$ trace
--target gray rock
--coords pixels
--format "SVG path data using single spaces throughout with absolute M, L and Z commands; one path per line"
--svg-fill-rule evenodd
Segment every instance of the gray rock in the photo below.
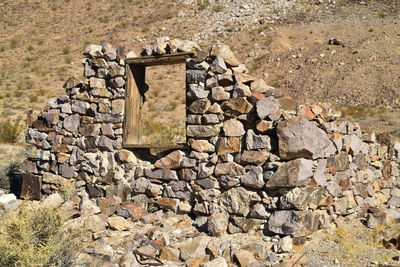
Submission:
M 114 88 L 119 88 L 124 86 L 125 84 L 125 79 L 121 77 L 117 77 L 113 79 L 110 79 L 110 86 Z
M 205 90 L 204 91 L 204 87 L 196 84 L 190 84 L 189 87 L 189 91 L 188 89 L 187 95 L 188 99 L 195 100 L 200 99 L 207 98 L 209 94 L 209 91 Z
M 90 106 L 90 104 L 86 102 L 77 100 L 74 103 L 73 101 L 71 108 L 73 112 L 85 115 Z
M 232 188 L 220 195 L 220 202 L 223 208 L 230 214 L 239 215 L 243 215 L 248 213 L 253 203 L 260 200 L 258 196 L 254 192 L 248 191 L 241 187 L 236 188 Z
M 387 202 L 388 205 L 396 208 L 400 208 L 400 197 L 394 196 Z
M 209 177 L 214 171 L 215 166 L 213 164 L 209 163 L 200 163 L 198 169 L 198 177 L 199 179 L 203 179 Z
M 204 114 L 202 118 L 203 118 L 203 123 L 206 124 L 216 124 L 220 123 L 220 122 L 219 118 L 217 114 Z
M 320 187 L 314 187 L 309 186 L 305 187 L 297 187 L 288 192 L 283 196 L 281 197 L 280 204 L 280 209 L 289 209 L 304 210 L 311 209 L 315 210 L 318 206 L 319 203 L 322 198 L 324 192 L 324 188 Z
M 108 151 L 110 152 L 114 150 L 113 145 L 113 144 L 112 140 L 105 136 L 101 136 L 99 141 L 98 144 L 99 149 L 103 150 L 104 151 Z
M 213 125 L 188 125 L 187 128 L 187 136 L 192 137 L 211 137 L 216 136 L 219 134 L 221 126 L 220 124 L 217 124 Z
M 267 212 L 265 207 L 263 204 L 257 203 L 251 209 L 248 215 L 248 217 L 252 218 L 261 219 L 267 219 L 269 218 L 271 214 L 268 212 Z
M 277 234 L 290 235 L 297 237 L 305 236 L 310 234 L 318 230 L 319 222 L 319 217 L 318 213 L 311 211 L 301 211 L 284 210 L 280 211 L 275 211 L 271 216 L 268 221 L 268 230 Z
M 270 151 L 271 149 L 271 142 L 269 136 L 265 135 L 256 135 L 253 130 L 251 130 L 251 129 L 247 131 L 246 138 L 246 146 L 248 150 L 267 149 L 267 151 Z
M 329 139 L 327 135 L 324 131 L 317 127 L 316 123 L 308 121 L 307 119 L 298 117 L 278 124 L 277 131 L 279 139 L 279 150 L 281 159 L 286 160 L 303 157 L 309 159 L 325 158 L 333 155 L 336 151 L 334 144 Z
M 64 129 L 73 133 L 77 133 L 80 123 L 80 116 L 76 114 L 75 115 L 71 115 L 65 118 L 63 124 Z
M 123 117 L 117 114 L 112 114 L 96 113 L 94 118 L 95 122 L 108 123 L 119 123 L 123 121 Z
M 259 118 L 263 120 L 264 119 L 268 117 L 268 119 L 269 117 L 272 121 L 275 116 L 273 116 L 279 109 L 279 102 L 274 97 L 270 96 L 271 97 L 264 98 L 258 101 L 256 105 L 256 111 Z
M 297 159 L 287 162 L 286 162 L 279 166 L 277 171 L 271 176 L 269 180 L 266 184 L 266 188 L 275 189 L 281 187 L 294 187 L 307 185 L 310 181 L 313 174 L 312 169 L 312 160 L 302 159 Z
M 145 169 L 145 176 L 146 176 L 150 178 L 162 180 L 168 180 L 166 181 L 173 180 L 178 180 L 178 177 L 176 171 L 171 170 L 167 169 Z
M 197 84 L 201 82 L 205 83 L 206 72 L 202 70 L 187 70 L 186 73 L 186 78 L 188 83 L 193 84 Z
M 84 68 L 84 76 L 88 78 L 89 78 L 96 75 L 96 72 L 93 70 L 91 65 L 87 62 L 86 61 Z
M 210 67 L 213 72 L 218 74 L 222 74 L 226 72 L 227 71 L 227 67 L 222 57 L 221 57 L 217 55 L 213 62 L 211 63 Z
M 59 164 L 59 169 L 58 171 L 60 176 L 67 178 L 72 178 L 76 176 L 76 173 L 71 165 L 67 164 L 61 164 L 60 166 Z
M 203 114 L 207 112 L 209 107 L 211 106 L 211 102 L 207 99 L 197 99 L 199 100 L 195 100 L 188 108 L 188 111 L 194 114 Z
M 131 189 L 136 193 L 145 193 L 146 191 L 150 185 L 150 183 L 148 179 L 143 177 L 137 179 L 131 183 Z
M 259 166 L 254 168 L 253 169 L 241 176 L 240 175 L 240 180 L 241 184 L 247 187 L 253 188 L 256 189 L 261 189 L 265 184 L 264 180 L 263 179 L 263 171 L 262 167 Z

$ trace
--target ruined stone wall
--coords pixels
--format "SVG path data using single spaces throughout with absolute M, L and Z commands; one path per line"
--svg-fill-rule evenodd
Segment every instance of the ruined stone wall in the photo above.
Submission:
M 149 199 L 149 210 L 166 209 L 195 216 L 198 227 L 206 227 L 209 234 L 214 235 L 226 231 L 231 233 L 262 229 L 275 233 L 296 236 L 304 236 L 343 216 L 363 216 L 368 212 L 383 211 L 385 216 L 369 216 L 368 224 L 377 223 L 378 219 L 387 220 L 400 217 L 396 208 L 400 207 L 398 157 L 399 145 L 379 145 L 373 137 L 363 137 L 359 124 L 336 120 L 340 114 L 334 107 L 326 104 L 299 107 L 291 97 L 280 95 L 279 91 L 266 85 L 262 79 L 256 79 L 249 75 L 245 66 L 240 64 L 228 46 L 216 43 L 208 52 L 201 52 L 196 44 L 177 40 L 170 41 L 164 38 L 158 40 L 156 47 L 147 46 L 143 53 L 149 55 L 196 50 L 195 55 L 186 62 L 187 96 L 187 150 L 175 150 L 154 161 L 146 161 L 136 153 L 122 148 L 122 131 L 124 115 L 125 80 L 124 51 L 120 48 L 116 50 L 109 45 L 91 45 L 85 50 L 84 71 L 85 81 L 70 77 L 65 84 L 66 94 L 50 101 L 49 106 L 36 117 L 28 117 L 29 128 L 26 132 L 27 151 L 23 167 L 26 172 L 23 183 L 22 194 L 37 198 L 58 190 L 61 185 L 73 180 L 79 195 L 94 198 L 118 196 L 127 201 L 139 201 Z

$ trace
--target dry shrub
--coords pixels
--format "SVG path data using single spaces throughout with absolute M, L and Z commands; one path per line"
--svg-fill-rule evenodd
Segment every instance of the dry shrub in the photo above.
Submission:
M 17 140 L 22 131 L 24 126 L 21 123 L 22 118 L 19 115 L 19 117 L 13 120 L 7 119 L 0 121 L 0 142 L 15 143 Z
M 37 266 L 73 266 L 78 253 L 84 243 L 83 229 L 69 229 L 65 223 L 65 219 L 59 209 L 51 206 L 35 205 L 28 201 L 24 201 L 18 210 L 13 210 L 7 213 L 0 223 L 0 266 L 26 266 L 30 267 Z

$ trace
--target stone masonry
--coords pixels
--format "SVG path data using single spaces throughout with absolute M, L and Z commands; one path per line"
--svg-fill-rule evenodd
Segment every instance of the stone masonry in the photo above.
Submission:
M 187 150 L 172 150 L 154 162 L 144 161 L 134 151 L 122 148 L 125 88 L 125 57 L 135 57 L 133 52 L 125 53 L 123 48 L 114 49 L 110 44 L 88 46 L 84 52 L 84 81 L 71 76 L 63 86 L 67 93 L 49 101 L 49 106 L 38 115 L 28 118 L 26 159 L 23 163 L 24 176 L 21 196 L 37 199 L 57 191 L 62 185 L 73 181 L 78 195 L 100 199 L 118 196 L 123 200 L 134 202 L 144 198 L 150 200 L 148 209 L 154 211 L 162 209 L 190 215 L 212 236 L 226 232 L 233 233 L 263 229 L 267 233 L 279 234 L 300 237 L 310 234 L 342 216 L 367 216 L 370 224 L 399 218 L 400 196 L 399 190 L 400 174 L 398 169 L 400 144 L 379 144 L 373 135 L 364 137 L 358 124 L 339 120 L 340 112 L 328 104 L 300 106 L 289 96 L 282 96 L 280 92 L 263 81 L 249 75 L 246 67 L 239 62 L 228 46 L 216 43 L 206 53 L 191 41 L 170 40 L 165 38 L 158 38 L 154 47 L 146 46 L 142 52 L 144 56 L 193 51 L 194 55 L 186 61 Z

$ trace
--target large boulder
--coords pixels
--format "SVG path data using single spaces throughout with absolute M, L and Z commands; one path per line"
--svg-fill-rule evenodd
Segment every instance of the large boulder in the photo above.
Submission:
M 336 151 L 334 144 L 329 139 L 326 133 L 322 129 L 318 128 L 317 124 L 306 119 L 298 117 L 278 124 L 277 131 L 279 139 L 279 150 L 281 159 L 288 160 L 302 157 L 309 159 L 325 158 L 333 155 Z

